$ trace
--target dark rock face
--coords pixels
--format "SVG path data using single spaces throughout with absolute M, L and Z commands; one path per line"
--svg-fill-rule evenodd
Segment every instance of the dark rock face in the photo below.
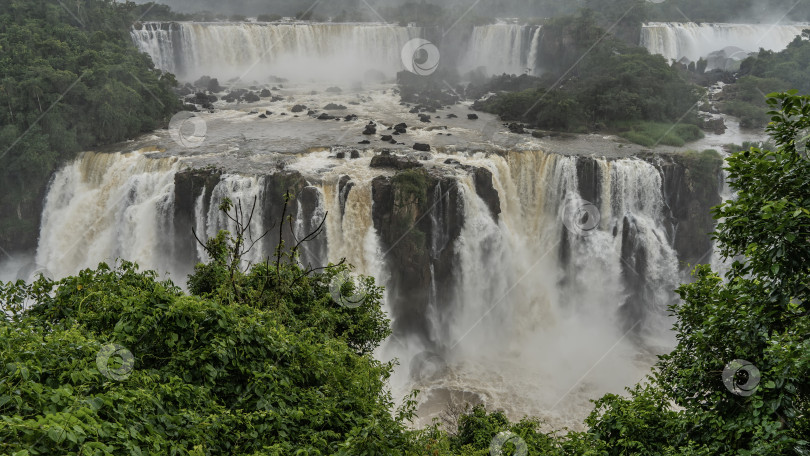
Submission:
M 175 176 L 175 186 L 172 242 L 166 244 L 172 247 L 172 256 L 179 264 L 192 265 L 197 261 L 197 244 L 191 230 L 195 225 L 195 203 L 202 194 L 203 213 L 209 213 L 212 193 L 221 180 L 221 172 L 215 169 L 181 170 Z M 277 226 L 282 219 L 285 192 L 289 191 L 294 196 L 287 208 L 286 215 L 303 213 L 301 229 L 305 234 L 316 229 L 323 217 L 319 214 L 321 205 L 320 194 L 316 188 L 308 186 L 304 178 L 297 172 L 285 171 L 263 177 L 265 198 L 256 202 L 256 207 L 261 209 L 263 216 L 263 227 Z M 326 263 L 326 233 L 322 232 L 314 241 L 307 243 L 301 252 L 303 262 L 321 266 Z M 265 256 L 273 256 L 279 234 L 277 229 L 267 235 Z M 289 249 L 295 246 L 296 238 L 287 223 L 282 229 L 282 238 Z M 246 215 L 250 213 L 254 201 L 241 201 L 242 208 Z M 204 233 L 196 233 L 202 242 L 206 241 Z M 253 233 L 254 238 L 265 233 Z
M 390 135 L 383 135 L 381 138 L 382 141 L 390 141 L 392 140 L 392 136 Z
M 375 135 L 377 131 L 376 126 L 373 122 L 370 122 L 370 123 L 366 125 L 365 129 L 362 134 L 367 135 Z
M 319 120 L 333 120 L 336 118 L 333 116 L 329 115 L 325 113 L 321 113 L 317 118 Z
M 475 186 L 476 192 L 481 199 L 485 202 L 490 211 L 492 218 L 497 222 L 501 212 L 500 203 L 500 198 L 493 184 L 493 178 L 492 174 L 488 169 L 480 167 L 476 167 L 473 172 Z
M 376 155 L 372 158 L 370 165 L 373 168 L 388 168 L 400 170 L 421 167 L 424 165 L 409 157 L 398 156 L 383 152 L 382 154 Z
M 327 110 L 343 110 L 347 109 L 347 107 L 343 105 L 333 104 L 335 103 L 329 103 L 322 109 Z
M 298 113 L 307 110 L 307 107 L 303 105 L 298 104 L 292 107 L 291 110 L 294 113 Z
M 722 160 L 718 157 L 713 160 L 682 155 L 673 155 L 670 160 L 659 164 L 662 174 L 662 190 L 669 213 L 668 218 L 673 222 L 672 239 L 680 261 L 693 265 L 708 262 L 712 244 L 708 233 L 713 232 L 716 222 L 711 214 L 710 208 L 721 203 L 719 188 Z
M 523 125 L 518 123 L 511 123 L 508 125 L 508 129 L 513 133 L 522 134 L 526 134 L 528 133 L 525 129 Z
M 430 145 L 422 143 L 415 143 L 413 147 L 414 150 L 426 152 L 430 151 L 431 149 Z
M 437 287 L 437 296 L 431 296 L 431 267 L 435 283 L 452 284 L 456 282 L 457 270 L 453 245 L 460 233 L 463 223 L 463 205 L 455 178 L 432 176 L 422 170 L 409 170 L 392 177 L 381 176 L 374 179 L 372 185 L 374 227 L 379 233 L 382 247 L 387 253 L 386 263 L 397 265 L 397 273 L 392 275 L 388 287 L 396 302 L 392 303 L 394 332 L 418 335 L 425 341 L 430 341 L 431 328 L 439 323 L 427 319 L 427 311 L 432 302 L 439 307 L 452 300 L 453 286 Z M 424 186 L 414 186 L 415 181 Z
M 479 118 L 477 114 L 468 114 L 467 116 L 469 120 L 477 120 Z
M 395 124 L 394 129 L 395 133 L 401 134 L 405 134 L 407 131 L 407 126 L 405 123 L 401 123 L 396 125 Z
M 191 229 L 195 226 L 195 204 L 198 197 L 203 194 L 203 212 L 208 213 L 211 193 L 220 180 L 222 174 L 217 170 L 185 170 L 178 172 L 175 176 L 174 229 L 173 237 L 174 237 L 172 257 L 180 264 L 194 265 L 197 260 L 196 248 L 197 244 Z M 197 233 L 203 242 L 204 233 Z

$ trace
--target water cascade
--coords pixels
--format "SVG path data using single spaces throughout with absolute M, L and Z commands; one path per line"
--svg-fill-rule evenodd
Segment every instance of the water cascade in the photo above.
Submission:
M 743 59 L 748 53 L 757 52 L 760 48 L 775 51 L 782 51 L 797 36 L 801 35 L 803 29 L 807 28 L 807 24 L 784 25 L 780 24 L 756 24 L 698 23 L 647 23 L 642 28 L 640 44 L 652 53 L 661 55 L 670 60 L 679 60 L 683 58 L 693 61 L 709 57 L 711 53 L 728 48 L 737 49 L 737 55 L 726 56 L 739 60 Z
M 37 261 L 58 276 L 75 273 L 80 268 L 123 257 L 171 275 L 180 284 L 195 262 L 206 259 L 190 232 L 192 227 L 204 238 L 234 226 L 218 209 L 225 197 L 249 211 L 256 200 L 250 234 L 256 237 L 277 225 L 283 199 L 277 189 L 291 188 L 297 195 L 286 212 L 295 216 L 294 227 L 283 234 L 288 241 L 314 229 L 328 212 L 325 236 L 305 248 L 302 260 L 318 266 L 345 258 L 361 273 L 371 275 L 387 286 L 386 307 L 393 321 L 394 336 L 379 353 L 384 358 L 398 357 L 403 364 L 392 384 L 400 395 L 413 386 L 425 390 L 424 413 L 454 394 L 466 394 L 518 416 L 524 413 L 543 416 L 559 424 L 574 424 L 594 391 L 617 391 L 640 378 L 648 365 L 634 363 L 639 336 L 653 345 L 666 343 L 655 336 L 665 323 L 661 316 L 681 275 L 672 217 L 674 200 L 667 187 L 673 170 L 638 158 L 604 159 L 526 151 L 503 154 L 451 154 L 461 165 L 445 164 L 450 155 L 440 154 L 428 162 L 426 202 L 394 205 L 401 192 L 390 170 L 369 167 L 371 150 L 359 159 L 336 161 L 328 151 L 301 155 L 276 174 L 254 175 L 189 169 L 182 158 L 154 158 L 143 152 L 105 154 L 85 153 L 56 174 L 45 204 Z M 276 238 L 275 230 L 245 257 L 246 265 L 271 257 Z M 447 371 L 437 377 L 424 375 L 418 356 L 425 353 L 447 365 Z M 576 380 L 601 361 L 625 366 L 580 384 Z M 409 217 L 413 226 L 397 227 L 395 221 Z M 617 346 L 607 358 L 600 359 L 611 345 Z M 581 388 L 565 392 L 573 384 Z
M 527 26 L 516 24 L 500 23 L 474 27 L 468 50 L 466 59 L 463 63 L 463 67 L 472 70 L 483 66 L 489 74 L 494 74 L 506 73 L 511 74 L 535 74 L 537 70 L 536 66 L 538 49 L 540 42 L 541 26 Z
M 380 24 L 296 23 L 292 24 L 256 23 L 147 22 L 134 26 L 130 33 L 137 47 L 150 55 L 158 68 L 174 73 L 182 80 L 192 80 L 206 74 L 224 79 L 239 77 L 249 81 L 254 79 L 265 80 L 269 75 L 299 81 L 320 80 L 328 75 L 329 81 L 362 80 L 368 75 L 381 74 L 392 79 L 402 68 L 400 52 L 405 43 L 421 34 L 421 29 Z

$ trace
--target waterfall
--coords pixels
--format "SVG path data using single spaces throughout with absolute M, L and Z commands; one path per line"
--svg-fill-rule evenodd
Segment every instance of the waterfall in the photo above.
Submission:
M 246 243 L 253 246 L 242 259 L 242 268 L 246 269 L 251 265 L 264 261 L 272 252 L 272 247 L 267 244 L 268 240 L 262 237 L 271 227 L 265 226 L 263 214 L 264 184 L 263 178 L 255 176 L 245 176 L 233 174 L 226 174 L 221 177 L 220 181 L 213 189 L 209 204 L 199 206 L 200 213 L 195 213 L 195 219 L 204 221 L 197 232 L 205 234 L 207 239 L 215 237 L 220 230 L 226 230 L 233 234 L 237 232 L 238 227 L 236 222 L 233 218 L 234 210 L 229 211 L 230 218 L 220 208 L 221 203 L 228 197 L 234 208 L 238 208 L 242 214 L 240 218 L 244 222 L 250 221 L 245 237 Z M 204 253 L 199 260 L 209 259 Z
M 172 203 L 174 191 L 174 175 L 177 170 L 177 160 L 173 158 L 153 159 L 139 152 L 106 154 L 87 152 L 57 172 L 52 181 L 44 204 L 36 262 L 46 266 L 57 277 L 75 274 L 80 268 L 95 267 L 99 261 L 113 261 L 118 258 L 136 261 L 144 268 L 170 269 L 172 264 L 168 225 L 172 222 Z
M 438 154 L 433 169 L 445 169 L 426 192 L 431 201 L 421 222 L 425 232 L 425 257 L 424 304 L 403 298 L 405 287 L 413 287 L 389 252 L 397 246 L 383 246 L 375 214 L 375 184 L 390 177 L 391 171 L 370 167 L 370 153 L 355 159 L 335 160 L 328 151 L 303 154 L 288 164 L 283 176 L 186 172 L 183 158 L 156 158 L 144 152 L 101 154 L 85 153 L 55 174 L 45 205 L 36 261 L 60 277 L 118 256 L 167 273 L 181 285 L 192 264 L 177 265 L 175 259 L 205 260 L 204 251 L 188 242 L 189 233 L 173 224 L 188 223 L 203 238 L 211 238 L 220 230 L 234 230 L 236 225 L 218 210 L 225 197 L 249 212 L 255 197 L 257 203 L 250 226 L 254 238 L 272 228 L 280 213 L 280 198 L 272 193 L 292 182 L 304 181 L 287 212 L 295 217 L 291 232 L 299 238 L 320 224 L 327 212 L 325 245 L 303 253 L 301 258 L 318 266 L 346 258 L 359 274 L 374 275 L 386 289 L 384 307 L 392 318 L 407 318 L 424 328 L 418 335 L 399 331 L 378 354 L 383 359 L 399 358 L 403 365 L 392 380 L 393 391 L 399 395 L 416 387 L 426 392 L 422 405 L 439 404 L 449 392 L 471 394 L 492 407 L 503 408 L 511 416 L 536 415 L 560 425 L 574 426 L 591 408 L 587 400 L 605 392 L 616 392 L 640 379 L 648 369 L 638 344 L 639 337 L 657 344 L 669 325 L 662 315 L 675 287 L 682 279 L 667 220 L 661 168 L 639 158 L 607 159 L 525 151 L 496 154 L 452 154 L 464 167 L 447 166 L 448 155 Z M 477 176 L 471 169 L 487 170 L 501 209 L 495 213 L 480 192 Z M 446 364 L 445 375 L 412 377 L 425 358 L 424 352 Z M 258 243 L 244 259 L 243 267 L 272 255 L 275 235 Z M 603 365 L 619 366 L 594 376 L 591 369 Z M 570 208 L 589 207 L 588 218 Z
M 485 67 L 486 71 L 491 74 L 509 73 L 514 74 L 535 73 L 538 47 L 540 38 L 540 26 L 527 26 L 516 24 L 498 23 L 474 27 L 466 57 L 461 67 L 469 70 L 473 70 L 479 67 Z
M 421 28 L 374 24 L 306 23 L 295 24 L 239 23 L 147 22 L 135 26 L 131 31 L 132 39 L 140 50 L 150 55 L 158 68 L 174 73 L 182 80 L 193 80 L 205 74 L 224 79 L 240 77 L 244 80 L 265 80 L 270 76 L 298 80 L 320 80 L 327 76 L 331 80 L 362 80 L 368 72 L 381 73 L 391 79 L 402 69 L 401 51 L 406 42 L 421 35 Z
M 687 23 L 649 23 L 642 26 L 640 45 L 648 49 L 650 53 L 659 54 L 670 60 L 679 60 L 683 58 L 693 61 L 708 57 L 712 52 L 722 50 L 729 47 L 740 48 L 738 60 L 743 58 L 745 54 L 763 49 L 775 51 L 781 51 L 809 25 L 799 24 L 790 25 L 705 23 L 699 24 L 689 22 Z

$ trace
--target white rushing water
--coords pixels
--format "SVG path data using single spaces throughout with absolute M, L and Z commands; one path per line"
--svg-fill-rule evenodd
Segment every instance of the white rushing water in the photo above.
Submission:
M 131 32 L 133 40 L 140 50 L 149 54 L 158 68 L 174 73 L 181 79 L 193 80 L 203 75 L 211 75 L 224 79 L 240 77 L 244 80 L 264 80 L 269 76 L 292 79 L 299 82 L 308 80 L 351 81 L 375 78 L 378 73 L 392 79 L 402 68 L 401 49 L 409 40 L 420 36 L 421 29 L 380 24 L 300 23 L 289 24 L 267 23 L 233 23 L 147 22 L 133 28 Z
M 598 224 L 582 229 L 581 215 L 573 215 L 566 209 L 586 205 L 578 192 L 577 157 L 529 151 L 504 154 L 437 154 L 427 164 L 456 176 L 464 219 L 459 237 L 449 246 L 448 203 L 431 208 L 431 255 L 450 247 L 457 272 L 454 282 L 432 282 L 428 308 L 429 341 L 397 333 L 377 355 L 384 359 L 399 358 L 402 364 L 391 385 L 400 397 L 412 388 L 422 389 L 420 416 L 424 424 L 450 401 L 461 397 L 503 409 L 515 419 L 525 414 L 543 417 L 554 427 L 577 425 L 591 407 L 587 400 L 607 392 L 619 392 L 645 375 L 652 358 L 649 351 L 641 350 L 630 329 L 653 334 L 662 322 L 660 305 L 680 278 L 676 254 L 666 236 L 660 171 L 641 159 L 597 160 L 599 201 L 594 201 Z M 36 261 L 58 277 L 118 257 L 138 262 L 143 267 L 170 273 L 178 283 L 184 282 L 177 271 L 189 269 L 172 261 L 180 246 L 174 244 L 175 176 L 184 165 L 184 158 L 155 158 L 145 151 L 107 154 L 86 153 L 58 172 L 48 193 Z M 392 172 L 368 167 L 372 155 L 366 151 L 359 159 L 336 161 L 325 151 L 301 155 L 286 166 L 306 177 L 320 199 L 314 214 L 303 214 L 301 206 L 290 208 L 299 219 L 320 218 L 327 211 L 328 260 L 348 259 L 360 274 L 374 275 L 383 286 L 399 266 L 388 261 L 373 223 L 372 179 Z M 225 173 L 213 189 L 197 189 L 189 216 L 199 233 L 213 237 L 219 229 L 233 229 L 233 222 L 222 216 L 217 207 L 225 197 L 247 204 L 256 198 L 260 203 L 250 226 L 254 234 L 270 229 L 261 211 L 267 196 L 264 176 Z M 465 164 L 489 169 L 503 210 L 496 220 L 477 192 L 473 179 L 467 172 L 443 163 L 451 157 Z M 628 273 L 639 274 L 657 295 L 646 303 L 645 317 L 630 321 L 620 310 L 630 290 L 625 279 Z M 255 263 L 272 254 L 270 240 L 259 244 L 245 260 Z M 437 376 L 425 374 L 424 355 L 447 367 Z M 340 178 L 347 175 L 353 184 L 347 198 L 340 190 Z M 396 306 L 409 305 L 389 296 L 385 304 L 392 315 Z M 670 342 L 646 336 L 651 346 L 664 346 Z M 191 253 L 198 260 L 205 260 L 201 248 Z M 452 297 L 438 302 L 436 295 Z
M 151 56 L 156 67 L 173 73 L 183 80 L 193 80 L 203 75 L 212 75 L 223 80 L 234 77 L 250 80 L 264 81 L 269 75 L 299 81 L 355 82 L 383 77 L 393 79 L 397 72 L 404 69 L 401 52 L 407 41 L 423 36 L 422 28 L 396 26 L 384 24 L 328 23 L 226 23 L 148 22 L 132 28 L 131 35 L 137 47 Z M 460 52 L 460 67 L 466 71 L 482 68 L 489 74 L 534 74 L 538 72 L 537 55 L 541 39 L 541 27 L 502 23 L 474 27 L 469 41 Z M 443 62 L 455 62 L 458 50 L 441 48 L 441 43 L 437 43 Z
M 474 27 L 465 59 L 462 63 L 462 68 L 472 71 L 482 66 L 488 74 L 536 74 L 538 69 L 536 64 L 538 48 L 541 40 L 541 26 L 528 26 L 516 24 L 499 23 Z
M 718 23 L 646 23 L 642 28 L 640 44 L 652 53 L 661 55 L 670 60 L 679 60 L 683 58 L 693 61 L 708 57 L 711 53 L 726 48 L 739 48 L 738 54 L 735 59 L 742 59 L 748 53 L 757 52 L 760 48 L 775 51 L 783 50 L 797 36 L 801 35 L 802 30 L 809 26 L 805 24 L 740 24 Z

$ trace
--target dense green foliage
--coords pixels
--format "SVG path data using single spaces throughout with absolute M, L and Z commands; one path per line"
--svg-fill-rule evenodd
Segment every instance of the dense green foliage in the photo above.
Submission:
M 4 214 L 0 228 L 0 245 L 30 248 L 17 242 L 38 229 L 39 205 L 49 176 L 59 164 L 71 158 L 80 150 L 124 140 L 159 127 L 178 109 L 179 103 L 170 90 L 176 83 L 172 75 L 158 72 L 149 57 L 136 51 L 129 34 L 130 27 L 149 7 L 106 0 L 84 0 L 67 4 L 56 0 L 14 0 L 0 3 L 0 138 L 0 213 Z
M 408 415 L 391 416 L 392 402 L 384 387 L 392 366 L 372 359 L 370 352 L 390 333 L 380 308 L 381 290 L 368 278 L 342 285 L 362 288 L 364 300 L 354 309 L 336 303 L 333 280 L 345 272 L 345 265 L 316 274 L 301 270 L 294 261 L 267 262 L 244 271 L 238 266 L 245 239 L 223 232 L 205 244 L 212 261 L 199 265 L 189 281 L 195 293 L 187 296 L 171 283 L 157 281 L 155 272 L 139 272 L 134 264 L 124 262 L 112 268 L 105 264 L 56 283 L 44 278 L 32 285 L 6 283 L 0 287 L 0 302 L 19 309 L 25 298 L 33 298 L 40 304 L 0 323 L 0 453 L 45 454 L 275 454 L 394 454 L 406 444 L 402 424 Z M 97 356 L 108 343 L 127 349 L 135 361 L 126 366 L 124 356 L 99 363 Z
M 810 94 L 810 80 L 806 77 L 810 69 L 810 28 L 792 41 L 785 50 L 778 52 L 762 50 L 756 55 L 749 57 L 741 63 L 738 82 L 723 88 L 722 101 L 719 105 L 722 111 L 740 118 L 742 127 L 764 127 L 770 120 L 764 94 L 796 88 L 801 94 Z
M 479 109 L 498 114 L 504 119 L 521 121 L 540 128 L 583 132 L 602 129 L 624 132 L 627 138 L 643 144 L 662 142 L 677 145 L 701 137 L 702 133 L 695 127 L 697 102 L 701 95 L 701 89 L 689 83 L 681 72 L 667 64 L 663 57 L 649 54 L 644 48 L 626 45 L 617 39 L 605 34 L 604 30 L 596 25 L 593 15 L 586 11 L 579 15 L 556 19 L 543 27 L 544 41 L 538 60 L 546 63 L 544 68 L 548 72 L 538 80 L 535 88 L 499 94 L 475 105 Z M 669 125 L 661 127 L 660 123 L 681 124 L 674 128 Z

